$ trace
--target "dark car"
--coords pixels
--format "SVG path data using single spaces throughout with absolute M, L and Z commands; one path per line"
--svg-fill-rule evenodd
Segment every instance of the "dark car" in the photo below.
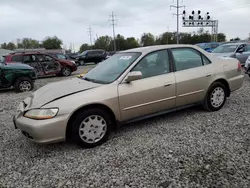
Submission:
M 23 63 L 29 65 L 35 69 L 36 71 L 37 76 L 40 77 L 52 75 L 57 75 L 70 76 L 72 72 L 76 71 L 78 69 L 77 68 L 76 64 L 68 60 L 64 59 L 58 59 L 48 54 L 46 54 L 38 52 L 23 52 L 19 53 L 12 53 L 8 55 L 7 55 L 5 59 L 6 63 L 14 63 L 12 62 Z
M 90 62 L 96 63 L 96 64 L 106 59 L 107 54 L 105 50 L 98 49 L 96 50 L 87 50 L 83 52 L 74 58 L 76 58 L 76 59 L 79 63 L 79 65 L 83 65 Z
M 57 59 L 63 60 L 67 60 L 72 62 L 72 63 L 76 64 L 75 59 L 74 59 L 70 57 L 66 54 L 65 55 L 61 53 L 57 53 L 50 52 L 46 53 L 52 56 Z
M 30 91 L 33 90 L 34 86 L 34 82 L 37 77 L 36 78 L 36 74 L 34 68 L 28 65 L 17 63 L 6 64 L 4 61 L 0 62 L 0 89 L 2 89 L 14 87 L 15 91 L 18 92 Z

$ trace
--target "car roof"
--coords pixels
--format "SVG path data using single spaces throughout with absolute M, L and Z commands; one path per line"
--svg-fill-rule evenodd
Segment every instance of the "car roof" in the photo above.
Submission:
M 34 52 L 17 52 L 15 53 L 10 53 L 9 55 L 15 56 L 16 55 L 27 55 L 38 54 L 47 55 L 51 55 L 48 53 Z
M 199 47 L 194 45 L 182 44 L 175 44 L 171 45 L 158 45 L 143 47 L 136 48 L 123 51 L 120 52 L 135 52 L 148 53 L 154 51 L 165 49 L 172 48 L 190 47 L 192 48 L 199 49 Z
M 248 43 L 237 42 L 233 42 L 231 43 L 227 43 L 223 44 L 224 46 L 229 45 L 233 45 L 231 44 L 237 45 L 246 44 Z

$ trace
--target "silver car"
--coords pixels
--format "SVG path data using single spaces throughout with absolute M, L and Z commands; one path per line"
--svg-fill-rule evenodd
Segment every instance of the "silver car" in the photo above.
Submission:
M 221 45 L 213 50 L 212 53 L 213 54 L 216 56 L 221 57 L 230 57 L 238 59 L 242 66 L 243 65 L 244 65 L 247 59 L 250 54 L 250 44 L 248 43 L 244 43 L 240 42 L 242 43 L 228 43 Z
M 221 109 L 232 92 L 240 88 L 243 83 L 243 76 L 240 63 L 235 58 L 216 58 L 209 53 L 196 46 L 188 45 L 160 45 L 133 49 L 117 53 L 101 63 L 82 77 L 70 79 L 49 84 L 35 91 L 32 95 L 21 102 L 14 120 L 15 126 L 22 131 L 24 135 L 34 142 L 43 143 L 59 142 L 67 139 L 71 139 L 82 146 L 87 147 L 92 147 L 100 144 L 107 140 L 110 131 L 120 125 L 150 117 L 196 105 L 200 105 L 209 111 L 216 111 Z

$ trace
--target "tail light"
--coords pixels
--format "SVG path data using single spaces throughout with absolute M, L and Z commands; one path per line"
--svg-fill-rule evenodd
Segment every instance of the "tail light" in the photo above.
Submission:
M 241 71 L 242 70 L 242 66 L 241 66 L 240 62 L 238 62 L 238 66 L 237 71 Z

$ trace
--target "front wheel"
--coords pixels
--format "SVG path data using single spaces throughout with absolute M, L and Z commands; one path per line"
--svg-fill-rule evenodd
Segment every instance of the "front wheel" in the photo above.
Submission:
M 71 137 L 76 143 L 85 148 L 89 148 L 94 147 L 103 143 L 108 140 L 109 135 L 111 128 L 113 124 L 111 117 L 108 113 L 101 109 L 97 109 L 95 108 L 93 109 L 89 109 L 79 112 L 74 119 L 75 119 L 73 122 L 71 126 L 72 126 Z
M 224 105 L 226 101 L 227 95 L 227 90 L 224 84 L 223 84 L 219 82 L 215 82 L 209 87 L 208 91 L 204 100 L 203 106 L 205 110 L 210 111 L 217 111 L 221 109 Z
M 21 77 L 17 79 L 14 85 L 14 87 L 16 92 L 22 92 L 29 91 L 33 90 L 34 86 L 34 84 L 32 80 L 30 78 L 26 77 Z
M 70 76 L 72 71 L 71 70 L 69 67 L 63 67 L 62 70 L 62 75 L 65 76 Z

